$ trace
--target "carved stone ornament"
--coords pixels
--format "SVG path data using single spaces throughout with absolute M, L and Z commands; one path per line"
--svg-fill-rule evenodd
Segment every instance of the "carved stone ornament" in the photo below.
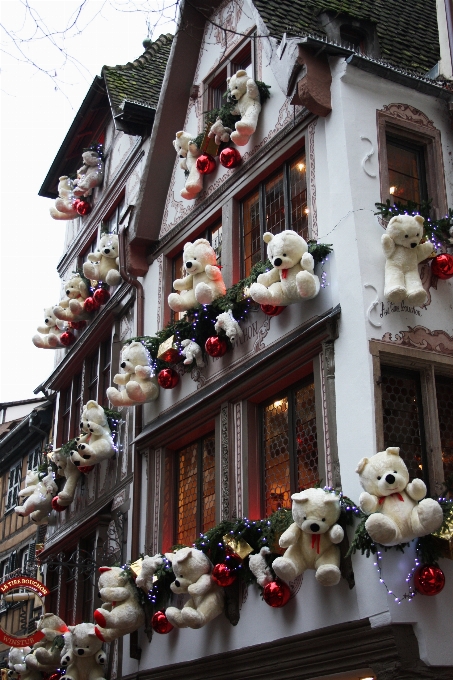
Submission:
M 381 110 L 395 118 L 406 121 L 411 122 L 424 127 L 435 129 L 434 123 L 420 110 L 412 106 L 401 103 L 393 103 L 384 106 Z
M 421 326 L 409 327 L 407 331 L 399 331 L 392 340 L 392 333 L 385 333 L 382 338 L 382 341 L 395 345 L 403 346 L 430 351 L 449 356 L 453 356 L 453 337 L 442 330 L 431 330 Z

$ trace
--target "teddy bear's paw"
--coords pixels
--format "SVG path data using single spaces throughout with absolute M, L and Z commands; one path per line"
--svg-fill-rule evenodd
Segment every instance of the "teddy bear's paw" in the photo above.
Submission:
M 180 628 L 187 627 L 187 625 L 182 618 L 181 611 L 175 607 L 168 607 L 165 611 L 166 616 L 169 622 L 174 626 Z
M 82 313 L 83 311 L 83 306 L 76 300 L 71 299 L 69 302 L 69 308 L 73 314 L 77 315 Z
M 426 292 L 423 288 L 419 288 L 412 292 L 408 292 L 405 299 L 407 303 L 416 306 L 421 306 L 425 304 L 428 298 L 428 294 Z
M 315 576 L 316 580 L 322 585 L 327 586 L 333 586 L 338 584 L 340 580 L 341 576 L 340 569 L 334 565 L 326 564 L 320 566 L 317 570 Z
M 407 485 L 406 490 L 407 492 L 413 500 L 420 501 L 426 496 L 427 490 L 425 483 L 421 479 L 415 478 L 412 482 Z
M 443 514 L 442 509 L 438 502 L 433 499 L 428 498 L 421 501 L 414 509 L 420 525 L 420 529 L 424 533 L 418 535 L 426 535 L 439 529 L 443 522 Z M 418 527 L 414 527 L 415 532 L 419 534 Z
M 185 607 L 181 612 L 182 619 L 185 626 L 195 629 L 198 629 L 204 626 L 206 622 L 206 619 L 204 615 L 191 607 Z
M 255 131 L 255 125 L 249 122 L 243 121 L 245 120 L 241 120 L 235 123 L 236 133 L 244 137 L 250 137 Z
M 50 348 L 55 348 L 59 346 L 60 344 L 58 336 L 53 333 L 52 333 L 47 336 L 47 346 Z
M 143 403 L 147 400 L 147 394 L 143 390 L 141 386 L 138 382 L 134 381 L 129 381 L 126 385 L 126 391 L 129 398 L 136 402 Z
M 70 320 L 70 316 L 65 309 L 58 305 L 53 308 L 53 313 L 57 319 L 64 320 Z
M 85 277 L 91 280 L 93 279 L 97 280 L 97 275 L 96 266 L 90 262 L 85 262 L 83 265 L 83 272 Z
M 286 582 L 291 582 L 298 576 L 298 572 L 294 564 L 284 557 L 279 557 L 272 563 L 272 567 L 276 575 L 281 579 Z
M 366 514 L 370 514 L 375 511 L 377 502 L 376 497 L 372 495 L 367 492 L 362 492 L 359 498 L 359 506 L 362 511 Z
M 260 304 L 278 304 L 272 299 L 272 295 L 266 287 L 260 283 L 254 282 L 250 288 L 250 295 L 252 299 L 256 302 Z
M 249 140 L 249 135 L 243 135 L 238 132 L 239 131 L 233 131 L 230 137 L 233 142 L 238 146 L 246 146 Z
M 395 304 L 399 304 L 402 300 L 406 298 L 407 294 L 406 289 L 402 286 L 397 286 L 389 289 L 385 289 L 384 293 L 384 297 L 390 302 Z
M 102 628 L 106 628 L 107 626 L 107 622 L 103 612 L 99 609 L 96 609 L 93 615 L 95 623 Z
M 124 405 L 123 400 L 121 394 L 117 389 L 113 387 L 109 387 L 106 392 L 107 397 L 110 402 L 114 405 L 116 406 L 120 406 Z
M 115 269 L 110 269 L 106 276 L 106 283 L 110 286 L 116 286 L 120 284 L 122 280 L 122 278 L 119 272 Z
M 208 305 L 212 303 L 214 299 L 214 294 L 209 285 L 201 281 L 196 287 L 195 291 L 195 295 L 196 299 L 200 304 L 204 305 Z
M 300 296 L 305 299 L 309 299 L 313 298 L 319 293 L 320 285 L 318 277 L 306 271 L 302 271 L 297 274 L 296 279 L 296 283 L 298 291 Z
M 398 530 L 396 524 L 390 519 L 384 516 L 380 513 L 375 513 L 369 516 L 365 524 L 366 529 L 373 541 L 386 545 L 394 542 L 397 536 Z
M 32 337 L 32 341 L 35 346 L 39 348 L 44 348 L 47 346 L 46 345 L 43 339 L 40 334 L 36 334 Z
M 186 311 L 187 307 L 183 300 L 182 296 L 177 293 L 171 293 L 168 297 L 168 305 L 173 311 L 178 312 Z

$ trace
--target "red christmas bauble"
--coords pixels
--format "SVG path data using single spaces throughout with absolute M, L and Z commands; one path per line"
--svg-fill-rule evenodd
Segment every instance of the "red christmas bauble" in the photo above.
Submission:
M 56 496 L 52 499 L 51 503 L 52 509 L 56 510 L 58 512 L 64 511 L 67 507 L 59 504 L 59 500 L 60 500 L 58 496 Z
M 86 466 L 78 466 L 78 469 L 81 473 L 86 474 L 93 470 L 94 469 L 94 465 L 90 465 Z
M 290 599 L 291 593 L 289 586 L 283 582 L 278 580 L 267 584 L 263 590 L 263 599 L 271 607 L 277 608 L 285 606 Z
M 69 329 L 70 328 L 76 330 L 81 330 L 85 328 L 87 324 L 88 323 L 84 320 L 80 321 L 74 321 L 68 322 Z
M 87 201 L 83 200 L 79 200 L 75 208 L 78 214 L 82 216 L 88 215 L 92 210 L 92 206 Z
M 48 680 L 60 680 L 61 676 L 62 678 L 62 673 L 60 672 L 56 672 L 48 676 Z
M 63 346 L 67 347 L 71 345 L 75 341 L 75 337 L 72 332 L 66 331 L 60 335 L 60 341 Z
M 431 266 L 432 273 L 441 279 L 448 279 L 453 277 L 453 256 L 445 253 L 443 253 L 433 258 Z
M 267 304 L 263 304 L 261 305 L 260 306 L 262 311 L 267 315 L 272 316 L 276 316 L 282 313 L 285 308 L 284 306 L 275 306 Z
M 213 357 L 221 357 L 226 353 L 228 348 L 227 343 L 224 339 L 220 338 L 217 336 L 212 336 L 206 340 L 205 349 L 208 354 Z
M 414 572 L 414 584 L 417 591 L 422 595 L 433 596 L 441 592 L 445 584 L 445 576 L 442 570 L 437 565 L 422 565 Z
M 81 201 L 80 200 L 79 198 L 75 198 L 72 204 L 73 209 L 76 210 L 77 210 L 77 207 Z
M 198 157 L 196 162 L 196 166 L 198 170 L 201 174 L 209 174 L 213 172 L 216 168 L 216 163 L 215 159 L 211 154 L 203 153 Z
M 179 375 L 174 369 L 170 368 L 166 368 L 161 370 L 158 375 L 158 382 L 161 387 L 165 389 L 173 389 L 179 382 Z
M 173 626 L 168 620 L 165 614 L 165 612 L 160 610 L 155 613 L 152 618 L 151 624 L 154 631 L 160 634 L 167 634 L 173 630 Z
M 241 162 L 242 158 L 239 152 L 236 148 L 231 147 L 227 147 L 220 153 L 219 160 L 220 164 L 224 167 L 230 169 L 238 166 Z
M 91 313 L 98 310 L 100 307 L 100 303 L 93 297 L 89 297 L 85 299 L 84 304 L 84 311 L 88 313 Z
M 107 302 L 110 298 L 110 293 L 104 288 L 99 288 L 94 291 L 93 298 L 99 305 L 103 305 L 107 303 Z
M 219 586 L 224 587 L 229 586 L 236 581 L 237 575 L 234 570 L 228 565 L 224 563 L 219 563 L 214 566 L 212 573 L 212 578 Z

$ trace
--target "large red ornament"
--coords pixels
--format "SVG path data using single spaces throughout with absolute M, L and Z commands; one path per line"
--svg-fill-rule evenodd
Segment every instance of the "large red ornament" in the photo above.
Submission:
M 62 678 L 62 673 L 60 672 L 56 672 L 48 676 L 48 680 L 60 680 L 61 676 Z
M 173 630 L 173 626 L 168 620 L 165 614 L 165 612 L 160 610 L 155 613 L 152 618 L 151 624 L 154 631 L 160 634 L 167 634 Z
M 56 496 L 51 500 L 52 509 L 56 510 L 57 512 L 61 512 L 65 510 L 68 507 L 59 504 L 59 500 L 60 500 L 58 496 Z
M 93 298 L 99 305 L 103 305 L 107 303 L 107 302 L 110 298 L 110 293 L 104 288 L 99 288 L 94 291 Z
M 74 321 L 68 322 L 68 327 L 75 330 L 81 330 L 85 328 L 87 324 L 88 323 L 84 320 L 80 321 Z
M 86 466 L 78 466 L 78 469 L 81 473 L 86 474 L 93 470 L 94 469 L 94 465 L 90 465 Z
M 219 160 L 220 164 L 224 167 L 230 169 L 238 166 L 241 162 L 242 158 L 239 152 L 236 148 L 227 147 L 220 153 Z
M 73 206 L 79 215 L 84 216 L 89 214 L 92 210 L 92 206 L 87 201 L 83 200 L 78 200 L 76 206 L 74 202 Z
M 219 586 L 224 587 L 229 586 L 236 581 L 237 575 L 235 569 L 224 563 L 219 563 L 214 566 L 212 573 L 212 578 Z
M 260 306 L 262 311 L 267 315 L 272 316 L 276 316 L 282 313 L 285 308 L 285 306 L 275 306 L 268 304 L 263 304 L 261 305 Z
M 198 157 L 196 162 L 196 166 L 198 170 L 201 174 L 209 174 L 213 172 L 216 168 L 216 163 L 215 159 L 211 154 L 203 153 Z
M 205 349 L 208 354 L 213 357 L 221 357 L 226 353 L 228 348 L 227 343 L 224 339 L 220 338 L 217 336 L 212 336 L 206 340 Z
M 84 304 L 84 311 L 88 313 L 91 313 L 98 310 L 100 307 L 100 303 L 93 297 L 89 297 L 85 299 Z
M 422 595 L 433 596 L 441 592 L 445 584 L 445 576 L 442 570 L 437 565 L 422 565 L 414 572 L 414 584 L 417 591 Z
M 72 332 L 66 331 L 60 335 L 60 341 L 63 346 L 67 347 L 71 345 L 75 341 L 75 337 Z
M 277 580 L 267 584 L 263 590 L 263 599 L 270 607 L 279 608 L 285 606 L 291 597 L 291 592 L 289 586 L 282 581 Z
M 161 387 L 165 389 L 173 389 L 179 382 L 179 375 L 174 369 L 170 368 L 166 368 L 161 370 L 158 375 L 158 382 Z
M 448 279 L 453 277 L 453 256 L 445 253 L 438 255 L 432 259 L 431 270 L 434 275 L 441 279 Z

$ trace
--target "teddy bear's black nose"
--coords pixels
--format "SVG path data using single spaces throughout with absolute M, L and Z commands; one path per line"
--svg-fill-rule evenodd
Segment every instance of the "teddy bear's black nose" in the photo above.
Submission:
M 83 655 L 84 654 L 84 650 L 82 649 L 78 649 L 77 652 L 79 655 Z
M 126 366 L 126 362 L 122 362 L 120 366 L 122 367 L 120 368 L 125 368 Z
M 79 466 L 80 466 L 80 462 L 78 461 L 73 461 L 74 465 Z M 72 456 L 72 451 L 71 454 Z
M 70 289 L 67 289 L 66 291 L 66 295 L 69 295 L 70 293 Z
M 390 474 L 389 474 L 385 477 L 385 481 L 389 484 L 393 484 L 395 482 L 395 478 L 394 475 Z
M 411 248 L 415 248 L 417 245 L 417 243 L 411 243 Z
M 282 259 L 280 258 L 275 258 L 274 261 L 274 266 L 280 266 L 282 263 Z
M 180 583 L 176 578 L 175 582 L 174 582 L 176 587 L 180 587 Z
M 110 250 L 109 248 L 104 248 L 104 253 L 107 254 L 111 251 Z
M 310 529 L 312 532 L 316 532 L 319 531 L 320 526 L 316 523 L 314 523 L 310 525 Z
M 190 269 L 192 267 L 192 263 L 193 262 L 189 261 L 185 263 L 185 267 L 188 269 Z

